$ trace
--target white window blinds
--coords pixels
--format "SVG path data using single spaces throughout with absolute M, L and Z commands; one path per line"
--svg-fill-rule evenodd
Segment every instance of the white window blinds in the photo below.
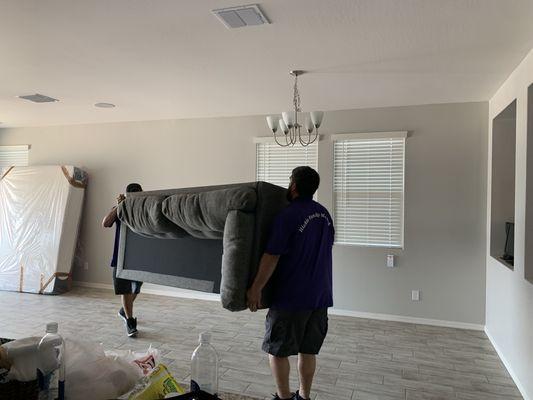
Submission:
M 0 168 L 15 166 L 28 166 L 29 145 L 18 145 L 16 146 L 0 146 Z
M 261 141 L 256 144 L 256 176 L 257 180 L 265 181 L 283 187 L 288 187 L 291 173 L 293 169 L 299 166 L 309 166 L 317 170 L 318 145 L 318 141 L 306 147 L 299 145 L 284 147 L 278 145 L 272 141 Z
M 405 137 L 405 132 L 392 132 L 389 137 L 381 135 L 334 135 L 334 192 L 336 243 L 354 245 L 378 247 L 403 248 Z

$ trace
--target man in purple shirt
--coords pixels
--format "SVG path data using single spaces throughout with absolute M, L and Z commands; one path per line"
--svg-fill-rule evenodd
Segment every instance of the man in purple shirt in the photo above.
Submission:
M 272 303 L 266 318 L 266 331 L 262 349 L 269 354 L 271 369 L 277 385 L 277 393 L 273 400 L 295 399 L 296 400 L 309 399 L 312 382 L 316 367 L 316 356 L 319 352 L 327 333 L 328 325 L 327 308 L 333 306 L 332 291 L 332 247 L 334 239 L 334 229 L 331 217 L 327 209 L 312 199 L 319 185 L 320 179 L 318 172 L 309 167 L 298 167 L 292 171 L 288 193 L 290 205 L 276 217 L 266 249 L 261 261 L 257 275 L 247 294 L 248 306 L 253 313 L 261 306 L 261 292 L 268 281 L 272 279 L 274 296 Z M 290 364 L 288 358 L 292 355 L 298 355 L 298 369 L 300 380 L 299 390 L 295 393 L 290 392 L 289 381 Z

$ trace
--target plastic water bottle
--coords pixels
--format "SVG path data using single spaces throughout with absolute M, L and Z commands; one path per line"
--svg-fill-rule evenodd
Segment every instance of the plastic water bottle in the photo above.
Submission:
M 39 364 L 38 368 L 39 384 L 40 391 L 39 400 L 55 400 L 57 395 L 57 400 L 64 400 L 65 386 L 64 340 L 58 333 L 58 326 L 57 322 L 51 322 L 46 325 L 46 333 L 38 344 Z
M 217 394 L 218 388 L 218 356 L 214 347 L 210 344 L 211 334 L 207 332 L 202 332 L 199 337 L 199 345 L 192 354 L 191 363 L 191 391 L 196 391 L 201 390 L 213 395 Z

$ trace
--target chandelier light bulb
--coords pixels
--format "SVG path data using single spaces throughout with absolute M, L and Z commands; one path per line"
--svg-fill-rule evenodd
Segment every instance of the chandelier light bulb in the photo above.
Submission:
M 305 126 L 308 133 L 312 133 L 314 129 L 314 125 L 310 118 L 308 117 L 306 117 L 305 122 Z
M 276 117 L 272 116 L 267 116 L 266 118 L 268 126 L 273 133 L 276 133 L 278 128 L 278 120 Z
M 321 111 L 314 111 L 310 113 L 311 119 L 312 122 L 316 129 L 317 128 L 318 129 L 321 125 L 324 113 Z
M 285 123 L 283 119 L 279 119 L 279 126 L 280 128 L 286 136 L 289 132 L 289 129 L 287 125 Z
M 286 126 L 290 129 L 295 125 L 295 121 L 294 116 L 292 112 L 282 112 L 282 116 L 283 120 L 284 121 Z

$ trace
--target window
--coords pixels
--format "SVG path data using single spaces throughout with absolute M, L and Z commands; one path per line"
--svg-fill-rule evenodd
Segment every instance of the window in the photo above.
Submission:
M 15 166 L 28 166 L 28 161 L 29 145 L 18 145 L 16 146 L 0 146 L 0 168 Z
M 309 166 L 317 170 L 318 144 L 318 140 L 314 143 L 306 147 L 299 145 L 285 147 L 281 147 L 270 138 L 256 138 L 256 179 L 274 184 L 283 187 L 287 187 L 289 183 L 289 178 L 293 169 L 299 166 Z
M 390 132 L 385 133 L 334 135 L 334 196 L 336 239 L 336 244 L 343 244 L 376 247 L 403 248 L 404 181 L 405 149 L 406 132 Z

